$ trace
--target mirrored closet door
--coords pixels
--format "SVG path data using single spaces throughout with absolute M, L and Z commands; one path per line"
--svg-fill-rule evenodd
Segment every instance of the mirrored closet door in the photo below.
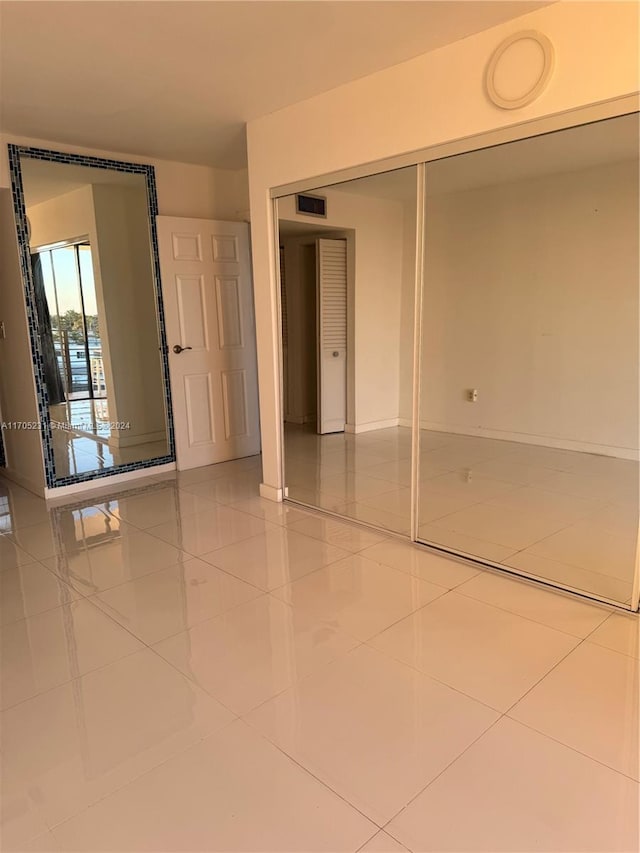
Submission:
M 501 569 L 626 608 L 638 607 L 639 445 L 639 125 L 637 113 L 435 160 L 278 199 L 283 356 L 284 464 L 288 499 L 410 538 L 438 552 Z M 414 324 L 415 304 L 422 306 L 418 324 Z
M 411 430 L 417 167 L 410 167 L 278 199 L 282 319 L 285 458 L 285 482 L 290 499 L 407 536 L 410 532 L 411 490 Z
M 638 535 L 639 337 L 638 115 L 616 118 L 426 164 L 425 260 L 422 322 L 418 540 L 552 584 L 628 607 L 632 602 Z

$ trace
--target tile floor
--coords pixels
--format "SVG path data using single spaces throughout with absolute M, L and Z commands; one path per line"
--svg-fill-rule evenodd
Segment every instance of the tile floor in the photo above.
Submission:
M 70 851 L 204 851 L 270 853 L 434 851 L 638 851 L 639 810 L 638 720 L 639 618 L 447 558 L 366 528 L 259 498 L 260 460 L 254 458 L 148 480 L 134 489 L 50 510 L 35 496 L 0 480 L 2 805 L 2 851 Z M 354 482 L 354 493 L 373 494 L 365 479 Z
M 628 605 L 631 599 L 638 535 L 639 467 L 637 462 L 526 444 L 422 430 L 421 437 L 419 511 L 419 539 L 491 562 L 503 564 L 524 574 L 587 593 L 601 599 Z M 286 479 L 291 499 L 408 536 L 410 520 L 411 430 L 399 427 L 357 434 L 318 435 L 308 427 L 286 427 Z

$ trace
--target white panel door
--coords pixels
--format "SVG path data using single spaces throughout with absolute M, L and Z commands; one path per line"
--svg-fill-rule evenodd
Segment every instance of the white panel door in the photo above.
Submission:
M 347 332 L 347 272 L 346 239 L 317 239 L 316 244 L 317 288 L 317 336 L 318 346 L 317 369 L 318 406 L 317 431 L 321 434 L 344 431 L 346 419 Z
M 176 443 L 177 467 L 181 470 L 256 454 L 260 449 L 256 352 L 248 225 L 241 223 L 167 217 L 158 217 L 158 234 Z

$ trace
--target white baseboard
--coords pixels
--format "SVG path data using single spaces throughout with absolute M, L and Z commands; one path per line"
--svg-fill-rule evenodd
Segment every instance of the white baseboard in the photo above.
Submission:
M 354 424 L 345 424 L 345 432 L 357 434 L 382 429 L 395 427 L 400 425 L 400 418 L 394 418 L 377 421 Z
M 626 448 L 549 436 L 544 436 L 478 427 L 449 425 L 425 420 L 420 422 L 420 428 L 431 431 L 488 438 L 552 448 L 601 455 L 638 461 L 640 457 L 640 451 L 630 448 Z M 411 421 L 406 419 L 400 419 L 400 424 L 411 426 Z
M 47 501 L 56 501 L 74 495 L 110 491 L 116 485 L 133 481 L 147 479 L 176 470 L 176 464 L 174 462 L 165 464 L 86 481 L 64 486 L 44 489 L 44 496 Z
M 261 483 L 259 487 L 260 497 L 276 502 L 283 502 L 283 489 L 271 486 L 265 483 Z
M 117 432 L 108 439 L 108 445 L 118 448 L 123 448 L 132 447 L 141 444 L 154 443 L 162 441 L 167 441 L 167 434 L 166 430 L 161 430 L 150 433 L 142 434 L 134 434 L 127 432 Z

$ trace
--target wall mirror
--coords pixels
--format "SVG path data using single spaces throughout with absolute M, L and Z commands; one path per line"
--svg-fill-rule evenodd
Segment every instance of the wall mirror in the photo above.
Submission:
M 155 221 L 157 210 L 153 167 L 9 145 L 9 156 L 40 413 L 47 488 L 51 488 L 175 461 L 162 303 L 160 294 Z

